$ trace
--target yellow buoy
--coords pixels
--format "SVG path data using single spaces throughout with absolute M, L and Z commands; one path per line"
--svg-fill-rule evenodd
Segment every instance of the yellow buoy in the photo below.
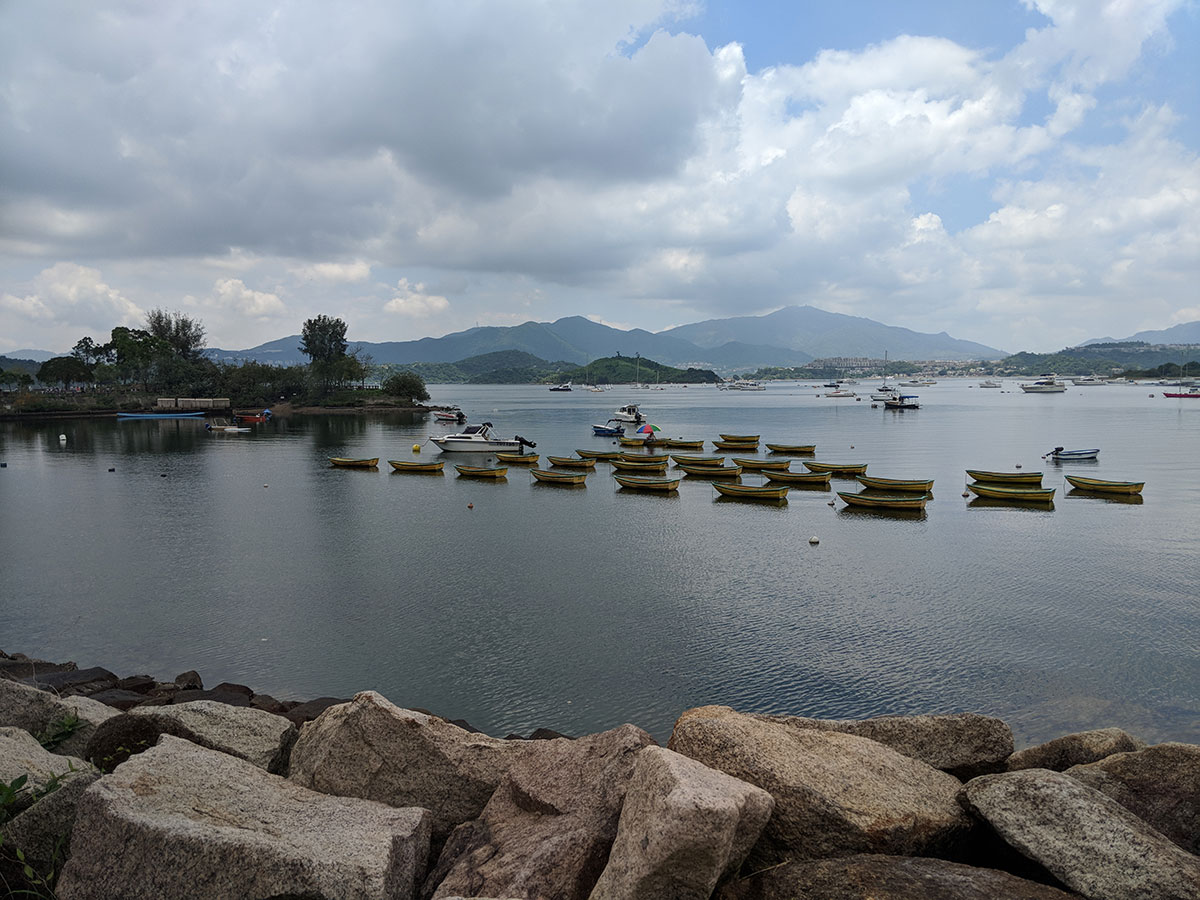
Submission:
M 419 453 L 420 451 L 420 444 L 415 443 L 412 447 L 412 451 L 415 453 Z

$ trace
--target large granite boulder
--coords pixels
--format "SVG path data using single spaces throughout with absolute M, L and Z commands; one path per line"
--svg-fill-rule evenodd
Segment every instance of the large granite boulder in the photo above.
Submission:
M 1200 745 L 1181 743 L 1163 743 L 1138 751 L 1111 755 L 1098 762 L 1070 767 L 1065 773 L 1115 800 L 1187 851 L 1200 855 Z
M 58 867 L 70 853 L 70 839 L 76 816 L 77 806 L 82 795 L 101 775 L 89 767 L 63 777 L 54 791 L 38 799 L 22 812 L 0 827 L 0 838 L 6 848 L 21 850 L 25 860 L 38 873 L 45 874 Z
M 22 681 L 26 684 L 65 696 L 74 695 L 86 695 L 116 687 L 119 677 L 110 671 L 101 667 L 91 667 L 86 669 L 73 669 L 61 671 L 38 671 Z
M 292 752 L 290 777 L 298 784 L 324 793 L 375 800 L 395 806 L 420 806 L 431 811 L 435 847 L 458 825 L 477 817 L 512 764 L 540 751 L 542 742 L 512 742 L 465 730 L 437 716 L 398 707 L 374 691 L 358 693 L 351 702 L 331 707 L 305 726 Z
M 1062 771 L 1072 766 L 1094 762 L 1116 753 L 1130 752 L 1144 749 L 1146 744 L 1121 729 L 1113 727 L 1080 732 L 1062 736 L 1042 744 L 1015 752 L 1007 759 L 1006 770 L 1013 771 L 1034 768 Z
M 1070 900 L 1077 895 L 993 869 L 968 866 L 935 858 L 905 857 L 869 854 L 833 859 L 790 862 L 761 871 L 729 885 L 717 893 L 716 900 Z
M 12 727 L 0 727 L 0 782 L 10 784 L 21 776 L 26 776 L 24 790 L 20 792 L 10 812 L 18 812 L 28 807 L 40 796 L 47 793 L 71 774 L 92 771 L 92 767 L 79 758 L 64 756 L 47 751 L 33 736 L 23 729 Z
M 1093 900 L 1194 900 L 1200 896 L 1200 857 L 1189 854 L 1112 799 L 1065 774 L 1043 769 L 1029 769 L 975 778 L 963 788 L 963 801 L 977 815 L 988 822 L 1007 843 L 1029 858 L 1041 864 L 1065 885 Z
M 874 741 L 853 735 L 791 726 L 742 714 L 726 707 L 712 706 L 687 710 L 676 723 L 669 748 L 770 792 L 776 808 L 749 860 L 751 866 L 768 866 L 791 858 L 822 858 L 866 852 L 908 855 L 936 855 L 954 852 L 971 827 L 971 821 L 955 799 L 962 784 L 954 777 Z
M 86 746 L 99 724 L 119 714 L 117 710 L 93 699 L 75 696 L 61 698 L 55 694 L 13 681 L 0 680 L 0 725 L 18 727 L 47 740 L 47 748 L 58 754 L 79 757 L 85 756 Z
M 248 707 L 235 707 L 215 701 L 204 700 L 174 705 L 138 707 L 108 720 L 99 727 L 87 744 L 87 757 L 108 771 L 132 755 L 153 746 L 161 734 L 168 734 L 245 760 L 274 774 L 286 774 L 291 750 L 297 736 L 296 727 L 286 718 Z
M 0 680 L 22 680 L 30 678 L 40 673 L 76 671 L 78 667 L 75 662 L 56 663 L 32 658 L 20 653 L 9 655 L 0 650 Z
M 513 743 L 537 750 L 513 763 L 478 818 L 460 826 L 450 835 L 423 889 L 424 897 L 520 897 L 529 900 L 585 900 L 606 865 L 628 786 L 640 750 L 655 743 L 646 732 L 630 724 L 579 739 Z
M 429 817 L 424 810 L 398 809 L 362 800 L 330 797 L 312 792 L 238 758 L 164 734 L 157 746 L 134 757 L 92 786 L 80 800 L 71 855 L 57 888 L 59 900 L 206 900 L 292 898 L 311 900 L 379 900 L 412 897 L 428 855 Z
M 658 900 L 667 896 L 676 900 L 707 900 L 719 882 L 736 873 L 770 817 L 775 803 L 767 792 L 672 751 L 652 745 L 640 751 L 626 795 L 608 862 L 588 900 Z
M 860 720 L 826 720 L 792 716 L 756 715 L 757 718 L 799 728 L 808 728 L 852 734 L 873 740 L 897 751 L 962 779 L 1004 770 L 1004 762 L 1013 753 L 1013 735 L 1010 727 L 1001 719 L 972 713 L 959 713 L 940 715 L 886 716 Z

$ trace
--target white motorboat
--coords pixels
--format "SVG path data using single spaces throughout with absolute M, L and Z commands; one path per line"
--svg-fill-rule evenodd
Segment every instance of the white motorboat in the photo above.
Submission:
M 1077 378 L 1072 378 L 1073 385 L 1078 386 L 1106 386 L 1109 382 L 1093 374 Z
M 1002 387 L 1001 382 L 990 380 L 986 380 L 979 383 L 978 388 L 994 389 L 998 389 Z
M 735 379 L 726 385 L 726 390 L 751 391 L 762 391 L 766 389 L 765 386 L 758 381 L 750 380 Z
M 839 390 L 829 391 L 823 395 L 827 398 L 851 398 L 857 396 L 855 392 L 850 390 L 838 389 Z
M 1031 383 L 1022 383 L 1019 385 L 1022 391 L 1028 393 L 1061 393 L 1067 390 L 1065 383 L 1060 381 L 1054 376 L 1044 376 Z
M 639 424 L 645 420 L 645 416 L 641 413 L 638 404 L 628 404 L 617 409 L 612 416 L 610 420 Z
M 493 436 L 491 423 L 486 422 L 476 425 L 467 425 L 461 433 L 429 438 L 443 452 L 478 452 L 487 453 L 499 451 L 520 452 L 523 445 L 535 449 L 536 444 L 517 435 L 510 439 L 500 439 Z
M 884 382 L 869 395 L 871 399 L 877 401 L 884 401 L 898 397 L 899 393 L 898 388 Z
M 1059 461 L 1094 460 L 1098 458 L 1099 449 L 1066 450 L 1060 446 L 1045 454 L 1044 458 Z

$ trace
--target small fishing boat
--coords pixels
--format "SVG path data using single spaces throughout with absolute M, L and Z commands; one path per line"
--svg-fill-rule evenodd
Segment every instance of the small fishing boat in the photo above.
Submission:
M 594 436 L 617 437 L 624 435 L 625 431 L 623 426 L 619 424 L 615 425 L 607 423 L 604 425 L 591 425 Z
M 456 464 L 454 469 L 462 476 L 481 478 L 502 478 L 506 476 L 507 472 L 507 467 L 487 467 L 463 465 Z
M 791 461 L 787 459 L 779 459 L 775 460 L 750 458 L 742 458 L 735 457 L 731 460 L 735 464 L 752 471 L 768 470 L 786 470 L 790 467 Z
M 1104 480 L 1072 475 L 1065 475 L 1066 481 L 1074 487 L 1080 490 L 1129 495 L 1140 494 L 1144 486 L 1144 482 L 1128 482 Z
M 621 446 L 643 446 L 647 443 L 648 439 L 646 435 L 634 435 L 632 436 L 622 436 L 618 438 L 618 441 Z
M 610 421 L 626 422 L 630 423 L 639 424 L 645 421 L 645 417 L 641 412 L 637 404 L 629 404 L 624 406 L 619 407 L 613 414 Z
M 824 396 L 827 398 L 853 398 L 858 395 L 853 391 L 841 389 L 831 391 L 825 392 Z
M 758 442 L 715 440 L 712 443 L 716 449 L 730 451 L 754 451 L 758 449 Z
M 576 449 L 575 453 L 582 458 L 589 458 L 601 461 L 610 461 L 614 459 L 619 459 L 622 455 L 620 451 L 601 451 L 586 449 Z
M 712 478 L 734 478 L 740 476 L 743 467 L 737 466 L 709 465 L 677 464 L 676 468 L 690 475 Z
M 497 452 L 495 455 L 497 460 L 506 464 L 525 465 L 534 465 L 538 463 L 539 459 L 539 454 L 528 454 L 516 452 Z
M 552 386 L 548 389 L 552 392 L 570 392 L 573 390 L 571 381 L 567 381 L 558 385 Z
M 667 462 L 654 463 L 634 462 L 621 459 L 611 460 L 611 464 L 615 470 L 626 472 L 665 472 L 667 468 Z
M 1004 485 L 975 482 L 967 486 L 969 491 L 981 497 L 997 500 L 1008 500 L 1028 502 L 1051 502 L 1056 489 L 1016 485 Z
M 426 474 L 442 473 L 444 465 L 444 460 L 429 462 L 413 460 L 388 460 L 389 465 L 397 472 Z
M 884 405 L 885 409 L 898 410 L 911 410 L 920 408 L 919 399 L 917 395 L 905 394 L 900 394 L 895 397 L 884 399 Z
M 723 441 L 738 443 L 752 443 L 757 444 L 760 439 L 760 435 L 756 434 L 752 435 L 747 435 L 725 434 L 723 433 L 718 436 Z
M 436 420 L 446 422 L 466 422 L 466 415 L 460 410 L 456 408 L 446 410 L 434 410 L 434 416 Z
M 547 455 L 547 459 L 551 465 L 566 468 L 589 469 L 594 469 L 596 462 L 595 458 L 560 457 Z
M 759 485 L 725 484 L 714 482 L 713 486 L 722 496 L 741 499 L 762 500 L 785 500 L 789 488 L 785 485 Z
M 699 450 L 703 449 L 704 444 L 704 440 L 688 440 L 676 438 L 667 438 L 662 442 L 667 448 L 676 449 L 686 449 Z
M 211 433 L 246 433 L 251 431 L 251 427 L 232 424 L 221 418 L 217 418 L 205 424 L 205 429 Z
M 978 384 L 978 388 L 991 389 L 998 389 L 1002 388 L 1002 383 L 994 380 L 985 380 Z
M 1098 458 L 1099 449 L 1066 450 L 1062 447 L 1057 447 L 1047 453 L 1043 458 L 1045 458 L 1060 462 L 1065 461 L 1094 460 Z
M 1004 484 L 1027 485 L 1040 484 L 1043 476 L 1042 472 L 1000 472 L 981 470 L 965 470 L 967 475 L 978 482 Z
M 829 486 L 833 474 L 829 472 L 799 472 L 766 470 L 762 473 L 768 481 L 799 486 Z
M 842 475 L 859 475 L 865 473 L 868 463 L 835 463 L 812 461 L 803 461 L 803 465 L 812 472 L 827 472 Z
M 250 413 L 234 413 L 234 419 L 238 422 L 249 422 L 260 423 L 268 421 L 272 417 L 272 413 L 270 409 L 265 409 L 260 412 Z
M 585 484 L 588 472 L 559 472 L 536 468 L 530 470 L 530 474 L 539 482 L 554 484 L 567 484 L 572 485 Z
M 636 490 L 666 492 L 677 491 L 681 478 L 656 478 L 644 476 L 633 476 L 614 473 L 614 479 L 622 487 Z
M 1186 392 L 1163 392 L 1162 396 L 1165 398 L 1186 399 L 1200 399 L 1200 387 L 1192 387 Z
M 916 479 L 896 479 L 861 475 L 857 475 L 856 480 L 865 487 L 880 490 L 902 492 L 918 492 L 925 493 L 931 491 L 934 483 L 933 479 L 924 480 Z
M 490 453 L 499 451 L 520 452 L 523 447 L 535 448 L 536 444 L 517 435 L 510 439 L 499 439 L 494 437 L 491 431 L 493 426 L 489 421 L 480 424 L 466 426 L 462 433 L 429 438 L 442 452 L 479 452 Z
M 792 444 L 766 443 L 765 446 L 768 451 L 776 453 L 807 454 L 814 453 L 816 444 Z
M 694 465 L 721 466 L 725 464 L 725 458 L 720 456 L 673 455 L 671 455 L 671 459 L 678 465 Z
M 852 506 L 880 510 L 924 510 L 927 500 L 927 495 L 923 494 L 905 494 L 896 495 L 846 492 L 838 491 L 838 496 L 846 503 Z
M 331 465 L 338 467 L 365 468 L 372 468 L 377 467 L 379 458 L 350 458 L 333 457 L 329 458 Z
M 659 454 L 620 452 L 620 459 L 631 462 L 660 463 L 666 464 L 670 457 L 666 454 Z

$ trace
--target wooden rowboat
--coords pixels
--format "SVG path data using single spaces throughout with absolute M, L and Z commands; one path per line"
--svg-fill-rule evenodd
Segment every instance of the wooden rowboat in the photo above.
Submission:
M 976 482 L 967 486 L 970 491 L 978 496 L 990 499 L 1029 502 L 1051 502 L 1056 489 L 1015 485 L 1011 486 Z
M 501 478 L 506 476 L 507 471 L 507 467 L 483 467 L 463 465 L 455 465 L 455 468 L 459 474 L 463 476 L 483 478 Z
M 979 470 L 965 470 L 966 474 L 978 482 L 982 482 L 1006 484 L 1021 484 L 1032 485 L 1041 483 L 1043 472 L 998 472 Z
M 703 449 L 704 444 L 704 440 L 694 440 L 674 439 L 668 438 L 662 442 L 666 447 L 674 449 L 690 449 L 699 450 Z
M 621 452 L 620 459 L 630 462 L 646 462 L 644 463 L 666 464 L 669 458 L 668 454 L 655 454 L 639 453 Z
M 931 491 L 934 483 L 934 479 L 924 480 L 897 479 L 858 475 L 856 480 L 865 487 L 870 488 L 898 492 L 913 492 L 926 493 Z
M 655 491 L 664 492 L 677 491 L 681 478 L 659 478 L 623 475 L 614 473 L 614 478 L 620 486 L 631 489 L 646 491 Z
M 583 449 L 576 449 L 575 453 L 582 458 L 594 459 L 598 461 L 610 461 L 621 457 L 621 451 L 602 451 Z
M 531 454 L 504 452 L 497 452 L 495 455 L 497 460 L 508 464 L 525 465 L 536 465 L 539 460 L 539 454 Z
M 552 465 L 566 468 L 589 469 L 594 469 L 596 462 L 594 458 L 561 457 L 548 455 L 547 459 Z
M 787 470 L 790 465 L 790 460 L 774 460 L 741 458 L 733 457 L 732 462 L 749 470 Z
M 588 472 L 560 472 L 535 468 L 529 471 L 536 480 L 545 483 L 578 485 L 586 482 Z
M 756 451 L 758 447 L 758 442 L 716 440 L 711 443 L 718 449 L 732 451 Z
M 815 444 L 800 445 L 771 443 L 764 444 L 769 452 L 783 453 L 806 454 L 815 452 Z
M 743 468 L 739 466 L 676 464 L 678 469 L 688 474 L 706 478 L 735 478 L 741 474 Z
M 389 465 L 397 472 L 429 474 L 442 473 L 444 465 L 444 460 L 429 462 L 410 460 L 388 460 Z
M 890 495 L 844 492 L 838 491 L 838 495 L 843 501 L 852 506 L 880 510 L 924 510 L 927 501 L 926 494 L 912 495 Z
M 721 434 L 719 436 L 721 440 L 730 442 L 753 443 L 757 444 L 760 439 L 760 435 L 747 435 Z
M 829 486 L 833 473 L 825 472 L 811 472 L 803 473 L 787 471 L 775 471 L 767 470 L 762 473 L 768 481 L 803 487 L 808 486 Z
M 726 458 L 719 456 L 671 455 L 671 459 L 678 465 L 696 465 L 723 466 Z
M 667 462 L 655 463 L 633 462 L 621 459 L 611 460 L 613 468 L 620 471 L 629 472 L 641 472 L 645 473 L 652 472 L 665 472 L 667 467 Z
M 865 473 L 868 463 L 832 463 L 812 461 L 803 461 L 803 465 L 812 472 L 827 472 L 842 475 L 859 475 Z
M 618 441 L 621 446 L 644 446 L 647 442 L 646 436 L 642 435 L 635 436 L 619 436 Z
M 372 468 L 377 467 L 379 458 L 350 458 L 332 457 L 328 459 L 333 466 L 342 467 L 367 468 Z
M 725 484 L 714 482 L 713 486 L 722 496 L 741 499 L 762 500 L 785 500 L 789 488 L 786 486 Z
M 1082 490 L 1106 493 L 1131 495 L 1140 494 L 1144 486 L 1144 482 L 1132 482 L 1110 481 L 1071 475 L 1065 475 L 1067 482 L 1077 489 Z

